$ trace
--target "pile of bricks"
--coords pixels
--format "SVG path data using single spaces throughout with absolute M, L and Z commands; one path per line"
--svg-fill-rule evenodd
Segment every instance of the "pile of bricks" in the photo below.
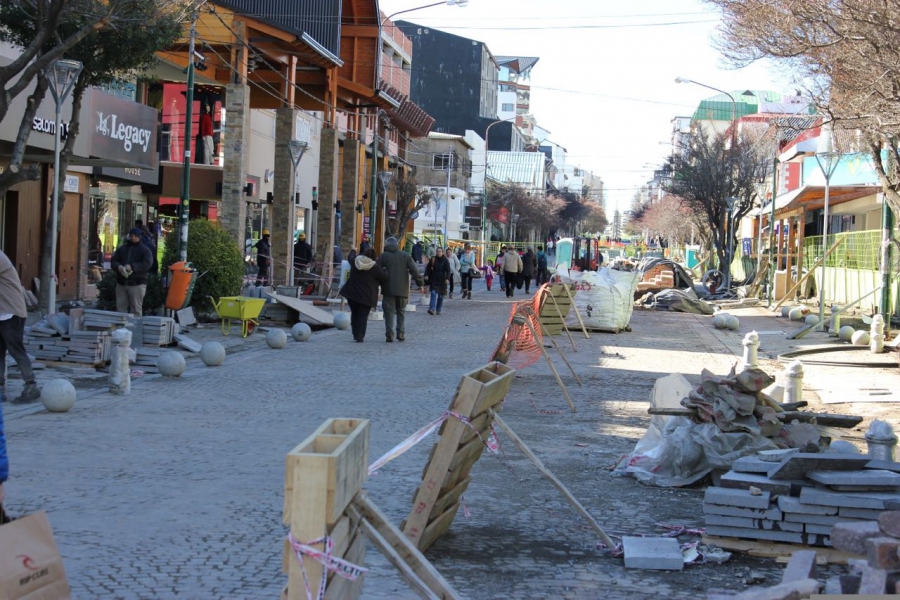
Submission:
M 837 523 L 832 530 L 832 542 L 837 549 L 865 556 L 865 560 L 850 560 L 851 574 L 827 581 L 826 593 L 875 595 L 900 593 L 900 523 L 900 511 L 886 511 L 881 513 L 876 521 Z
M 664 265 L 659 265 L 643 273 L 642 281 L 637 284 L 637 291 L 643 291 L 657 289 L 669 289 L 675 287 L 675 275 L 671 268 Z
M 707 488 L 703 506 L 707 535 L 819 546 L 833 546 L 832 527 L 839 523 L 873 522 L 885 509 L 900 509 L 900 464 L 873 460 L 867 455 L 830 453 L 801 453 L 794 450 L 766 452 L 736 460 L 731 471 L 722 476 L 718 486 Z

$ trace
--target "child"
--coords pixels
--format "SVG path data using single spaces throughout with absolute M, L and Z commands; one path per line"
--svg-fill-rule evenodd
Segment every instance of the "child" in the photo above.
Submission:
M 480 267 L 480 270 L 484 271 L 486 285 L 487 291 L 491 291 L 492 283 L 494 275 L 493 265 L 493 261 L 488 260 L 486 265 Z

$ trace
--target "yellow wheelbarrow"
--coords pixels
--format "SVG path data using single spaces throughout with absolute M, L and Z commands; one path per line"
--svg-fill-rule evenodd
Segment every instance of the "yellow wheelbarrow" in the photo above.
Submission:
M 222 321 L 221 326 L 223 335 L 229 335 L 231 330 L 231 319 L 240 319 L 242 337 L 247 337 L 259 325 L 258 318 L 262 309 L 266 303 L 266 299 L 237 296 L 232 297 L 222 297 L 217 301 L 211 298 L 213 305 Z

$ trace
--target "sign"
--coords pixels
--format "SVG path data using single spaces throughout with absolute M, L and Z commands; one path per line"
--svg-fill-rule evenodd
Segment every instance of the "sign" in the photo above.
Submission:
M 79 185 L 80 181 L 78 176 L 74 175 L 66 175 L 63 188 L 64 188 L 64 192 L 79 193 Z
M 158 111 L 150 107 L 118 98 L 99 90 L 91 90 L 91 94 L 86 99 L 85 104 L 89 106 L 90 124 L 78 138 L 84 137 L 89 140 L 89 156 L 112 159 L 130 166 L 152 169 L 156 167 L 156 135 Z
M 55 120 L 34 116 L 32 123 L 32 130 L 34 131 L 51 135 L 55 137 L 56 135 L 57 124 Z M 70 123 L 65 121 L 61 121 L 61 127 L 60 136 L 61 140 L 65 140 L 68 136 L 70 125 Z
M 101 177 L 118 179 L 152 185 L 159 185 L 159 168 L 133 167 L 95 167 L 92 174 L 96 177 Z M 155 160 L 158 165 L 158 154 Z
M 471 227 L 475 226 L 480 227 L 482 224 L 482 206 L 467 205 L 465 208 L 464 222 Z
M 461 223 L 460 225 L 459 223 L 458 230 L 461 231 L 468 231 L 470 230 L 470 226 L 469 225 L 465 223 Z
M 427 222 L 425 225 L 426 227 L 434 229 L 438 229 L 443 227 L 443 222 Z

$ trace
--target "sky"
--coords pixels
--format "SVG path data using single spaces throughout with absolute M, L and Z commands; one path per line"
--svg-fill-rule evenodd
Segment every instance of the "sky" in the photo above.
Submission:
M 636 3 L 607 0 L 470 0 L 466 7 L 438 5 L 396 17 L 486 43 L 493 55 L 539 56 L 531 75 L 531 110 L 540 126 L 551 131 L 550 139 L 568 150 L 569 162 L 600 175 L 604 182 L 607 210 L 628 210 L 635 192 L 652 177 L 653 165 L 661 163 L 668 153 L 674 116 L 690 116 L 700 101 L 718 93 L 693 84 L 674 82 L 678 76 L 727 91 L 766 90 L 794 94 L 788 77 L 769 63 L 758 63 L 736 71 L 726 65 L 714 44 L 720 17 L 716 8 L 700 0 L 642 0 Z M 380 0 L 380 9 L 388 14 L 433 3 L 421 0 Z

